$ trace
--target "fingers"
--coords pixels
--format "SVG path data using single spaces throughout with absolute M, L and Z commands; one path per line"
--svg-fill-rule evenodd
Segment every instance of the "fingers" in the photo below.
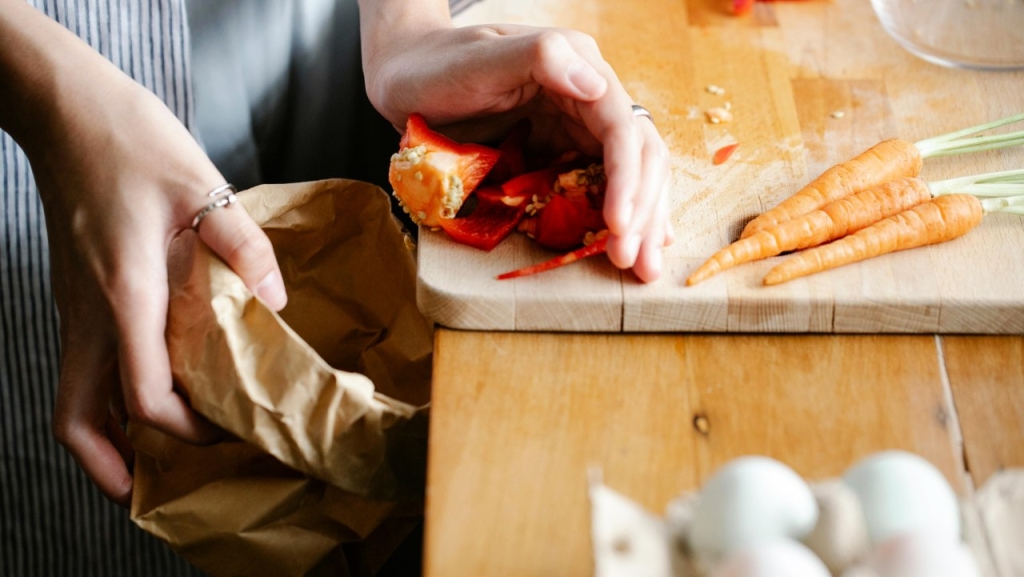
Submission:
M 100 345 L 87 348 L 65 349 L 53 419 L 53 436 L 72 456 L 90 479 L 108 499 L 124 507 L 130 506 L 133 483 L 126 454 L 119 450 L 120 441 L 112 442 L 108 434 L 109 412 L 104 398 L 116 381 L 113 352 Z
M 213 210 L 199 225 L 199 237 L 238 274 L 249 288 L 273 310 L 281 310 L 287 303 L 287 296 L 272 245 L 266 235 L 252 219 L 242 206 L 229 206 Z
M 644 280 L 654 279 L 660 272 L 660 254 L 656 257 L 653 253 L 661 250 L 670 234 L 665 223 L 667 206 L 660 201 L 667 194 L 668 166 L 668 151 L 655 126 L 648 118 L 633 116 L 632 100 L 616 82 L 601 99 L 581 107 L 581 114 L 590 131 L 602 142 L 607 181 L 604 211 L 605 221 L 612 235 L 608 245 L 608 257 L 617 267 L 625 269 L 634 267 L 642 246 L 646 246 L 643 267 L 637 274 Z
M 505 43 L 490 44 L 491 49 L 488 70 L 506 71 L 512 74 L 506 77 L 510 84 L 508 88 L 536 84 L 553 94 L 583 101 L 592 101 L 603 96 L 609 84 L 604 70 L 605 66 L 597 51 L 596 45 L 589 36 L 569 30 L 545 29 L 538 31 L 524 27 L 507 26 L 496 26 L 495 30 L 506 37 Z
M 130 418 L 149 425 L 182 440 L 197 444 L 211 443 L 221 437 L 219 430 L 194 411 L 174 388 L 165 336 L 168 297 L 165 269 L 155 265 L 137 273 L 146 281 L 136 286 L 129 279 L 120 288 L 115 313 L 120 380 L 124 397 L 124 405 Z M 136 262 L 159 262 L 157 258 L 145 261 L 132 260 Z
M 663 249 L 674 242 L 674 232 L 669 218 L 668 201 L 668 194 L 662 194 L 658 200 L 658 205 L 652 215 L 652 221 L 648 229 L 648 233 L 642 241 L 633 270 L 637 277 L 644 282 L 652 282 L 660 278 L 662 270 Z
M 586 101 L 590 101 L 601 97 L 607 89 L 608 81 L 597 69 L 580 54 L 564 34 L 556 31 L 544 31 L 537 35 L 533 49 L 535 51 L 530 69 L 531 76 L 541 86 L 557 94 Z

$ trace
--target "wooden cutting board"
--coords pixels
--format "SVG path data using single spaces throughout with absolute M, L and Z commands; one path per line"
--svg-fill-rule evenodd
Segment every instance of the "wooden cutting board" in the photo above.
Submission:
M 731 17 L 720 0 L 534 0 L 511 2 L 489 0 L 475 5 L 457 18 L 459 26 L 496 21 L 575 28 L 593 35 L 633 98 L 651 111 L 671 152 L 672 219 L 678 239 L 665 253 L 665 270 L 661 280 L 645 286 L 629 272 L 619 272 L 601 256 L 533 277 L 497 282 L 495 275 L 553 257 L 517 234 L 489 253 L 456 244 L 439 232 L 421 231 L 419 245 L 419 305 L 439 325 L 472 330 L 657 332 L 677 331 L 762 332 L 1024 333 L 1024 217 L 990 214 L 979 228 L 953 242 L 889 255 L 770 288 L 760 285 L 764 274 L 784 256 L 735 268 L 691 288 L 684 280 L 706 258 L 736 238 L 748 219 L 780 202 L 830 166 L 892 136 L 915 141 L 1024 111 L 1024 72 L 983 72 L 943 68 L 912 57 L 885 34 L 866 0 L 849 0 L 758 3 L 752 15 Z M 921 177 L 932 180 L 1024 167 L 1024 152 L 1021 148 L 927 160 Z M 709 124 L 703 111 L 728 103 L 734 119 L 728 124 Z M 741 144 L 726 164 L 712 166 L 712 152 L 728 141 Z M 722 95 L 707 90 L 710 84 L 725 89 Z

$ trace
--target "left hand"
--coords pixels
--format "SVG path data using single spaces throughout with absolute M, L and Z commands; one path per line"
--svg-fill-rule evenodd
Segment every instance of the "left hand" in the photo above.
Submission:
M 534 136 L 556 151 L 571 148 L 596 156 L 603 156 L 608 178 L 604 215 L 610 231 L 607 255 L 618 268 L 631 268 L 644 283 L 658 279 L 662 268 L 662 249 L 674 240 L 668 205 L 668 151 L 652 121 L 632 115 L 632 101 L 591 37 L 578 31 L 503 24 L 457 28 L 446 25 L 430 26 L 413 34 L 387 34 L 388 42 L 372 42 L 376 37 L 364 22 L 364 64 L 368 94 L 375 106 L 395 127 L 403 127 L 409 114 L 416 111 L 455 139 L 477 142 L 497 139 L 518 117 L 527 116 L 533 120 Z

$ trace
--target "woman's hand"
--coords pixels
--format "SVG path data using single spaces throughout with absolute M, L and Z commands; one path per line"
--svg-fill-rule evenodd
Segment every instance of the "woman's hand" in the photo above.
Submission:
M 380 112 L 397 127 L 404 126 L 408 113 L 419 112 L 434 126 L 446 126 L 446 132 L 456 138 L 481 141 L 498 137 L 516 118 L 528 115 L 546 144 L 556 149 L 575 148 L 604 158 L 608 180 L 604 217 L 611 233 L 608 245 L 609 259 L 620 268 L 631 268 L 642 281 L 652 281 L 660 277 L 662 249 L 673 241 L 667 196 L 668 156 L 666 147 L 651 119 L 633 116 L 632 101 L 590 36 L 570 30 L 501 25 L 454 28 L 436 5 L 430 9 L 404 0 L 362 0 L 361 5 L 365 72 L 369 97 Z
M 219 437 L 219 431 L 191 409 L 172 383 L 165 333 L 168 301 L 167 258 L 171 239 L 190 227 L 194 215 L 211 201 L 203 195 L 224 182 L 220 174 L 176 117 L 152 93 L 135 83 L 81 41 L 22 2 L 4 3 L 5 16 L 0 19 L 0 105 L 15 113 L 0 115 L 0 125 L 11 132 L 28 154 L 45 209 L 54 293 L 60 317 L 62 359 L 53 424 L 54 435 L 107 497 L 127 507 L 130 501 L 132 452 L 122 427 L 127 416 L 186 441 L 203 444 Z M 275 309 L 283 307 L 287 299 L 270 242 L 241 206 L 214 210 L 202 221 L 198 235 L 238 273 L 253 290 Z

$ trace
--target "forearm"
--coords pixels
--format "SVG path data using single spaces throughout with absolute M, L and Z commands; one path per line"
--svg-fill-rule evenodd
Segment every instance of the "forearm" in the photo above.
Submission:
M 371 70 L 375 68 L 379 59 L 386 56 L 388 49 L 400 44 L 409 43 L 422 34 L 436 29 L 451 27 L 451 20 L 447 0 L 359 0 L 360 24 L 363 63 L 364 67 Z
M 115 90 L 123 83 L 130 82 L 129 78 L 116 73 L 116 68 L 73 34 L 22 0 L 0 0 L 0 128 L 11 134 L 20 145 L 32 154 L 32 149 L 42 146 L 48 135 L 59 134 L 61 127 L 60 116 L 77 107 L 74 102 L 82 97 L 80 87 L 87 85 L 104 90 Z

